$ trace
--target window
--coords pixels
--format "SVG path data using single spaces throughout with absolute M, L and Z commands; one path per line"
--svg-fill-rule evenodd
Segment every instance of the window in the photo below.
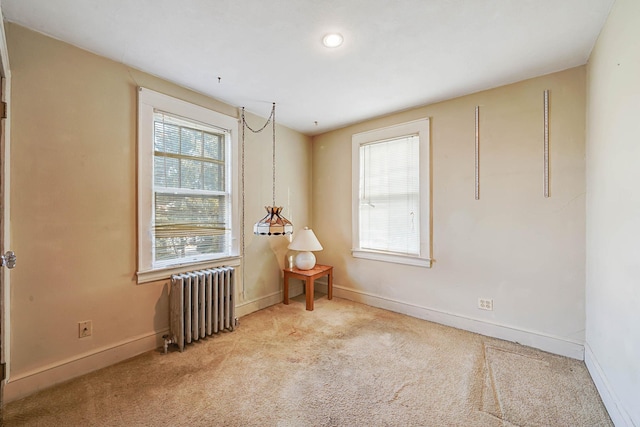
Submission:
M 237 132 L 237 119 L 141 87 L 139 92 L 138 155 L 138 283 L 158 280 L 176 272 L 215 265 L 223 260 L 238 256 L 237 147 L 233 142 Z
M 352 139 L 353 233 L 353 246 L 352 253 L 354 257 L 430 267 L 430 203 L 429 118 L 353 135 Z

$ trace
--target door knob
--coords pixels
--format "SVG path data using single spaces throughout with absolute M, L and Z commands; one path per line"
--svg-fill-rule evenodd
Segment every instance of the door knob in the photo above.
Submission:
M 14 268 L 16 266 L 16 262 L 17 258 L 14 252 L 12 251 L 7 251 L 4 255 L 0 256 L 0 267 L 5 266 L 10 269 Z

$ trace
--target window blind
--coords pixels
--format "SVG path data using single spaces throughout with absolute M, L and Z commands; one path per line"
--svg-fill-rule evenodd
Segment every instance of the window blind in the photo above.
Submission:
M 420 241 L 419 154 L 419 135 L 408 135 L 393 139 L 368 143 L 360 146 L 359 230 L 360 248 L 409 255 L 420 255 Z
M 154 114 L 154 147 L 153 176 L 154 212 L 152 224 L 154 247 L 154 261 L 160 261 L 182 259 L 197 259 L 202 256 L 228 252 L 230 241 L 230 199 L 225 146 L 227 135 L 226 131 L 187 120 L 156 110 Z

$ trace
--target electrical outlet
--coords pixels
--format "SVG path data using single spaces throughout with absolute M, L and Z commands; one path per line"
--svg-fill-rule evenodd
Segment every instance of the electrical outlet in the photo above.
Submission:
M 82 321 L 78 323 L 78 332 L 79 338 L 81 338 L 88 337 L 92 335 L 92 322 L 93 321 L 90 320 L 86 321 Z
M 478 308 L 484 310 L 492 311 L 493 309 L 493 300 L 488 298 L 479 298 L 478 301 Z

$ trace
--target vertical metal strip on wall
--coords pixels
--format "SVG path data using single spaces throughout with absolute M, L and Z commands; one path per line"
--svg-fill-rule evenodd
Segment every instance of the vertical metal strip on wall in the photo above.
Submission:
M 475 109 L 475 200 L 479 200 L 479 106 L 476 106 Z
M 549 186 L 549 91 L 548 89 L 544 91 L 544 197 L 546 198 L 550 197 Z

